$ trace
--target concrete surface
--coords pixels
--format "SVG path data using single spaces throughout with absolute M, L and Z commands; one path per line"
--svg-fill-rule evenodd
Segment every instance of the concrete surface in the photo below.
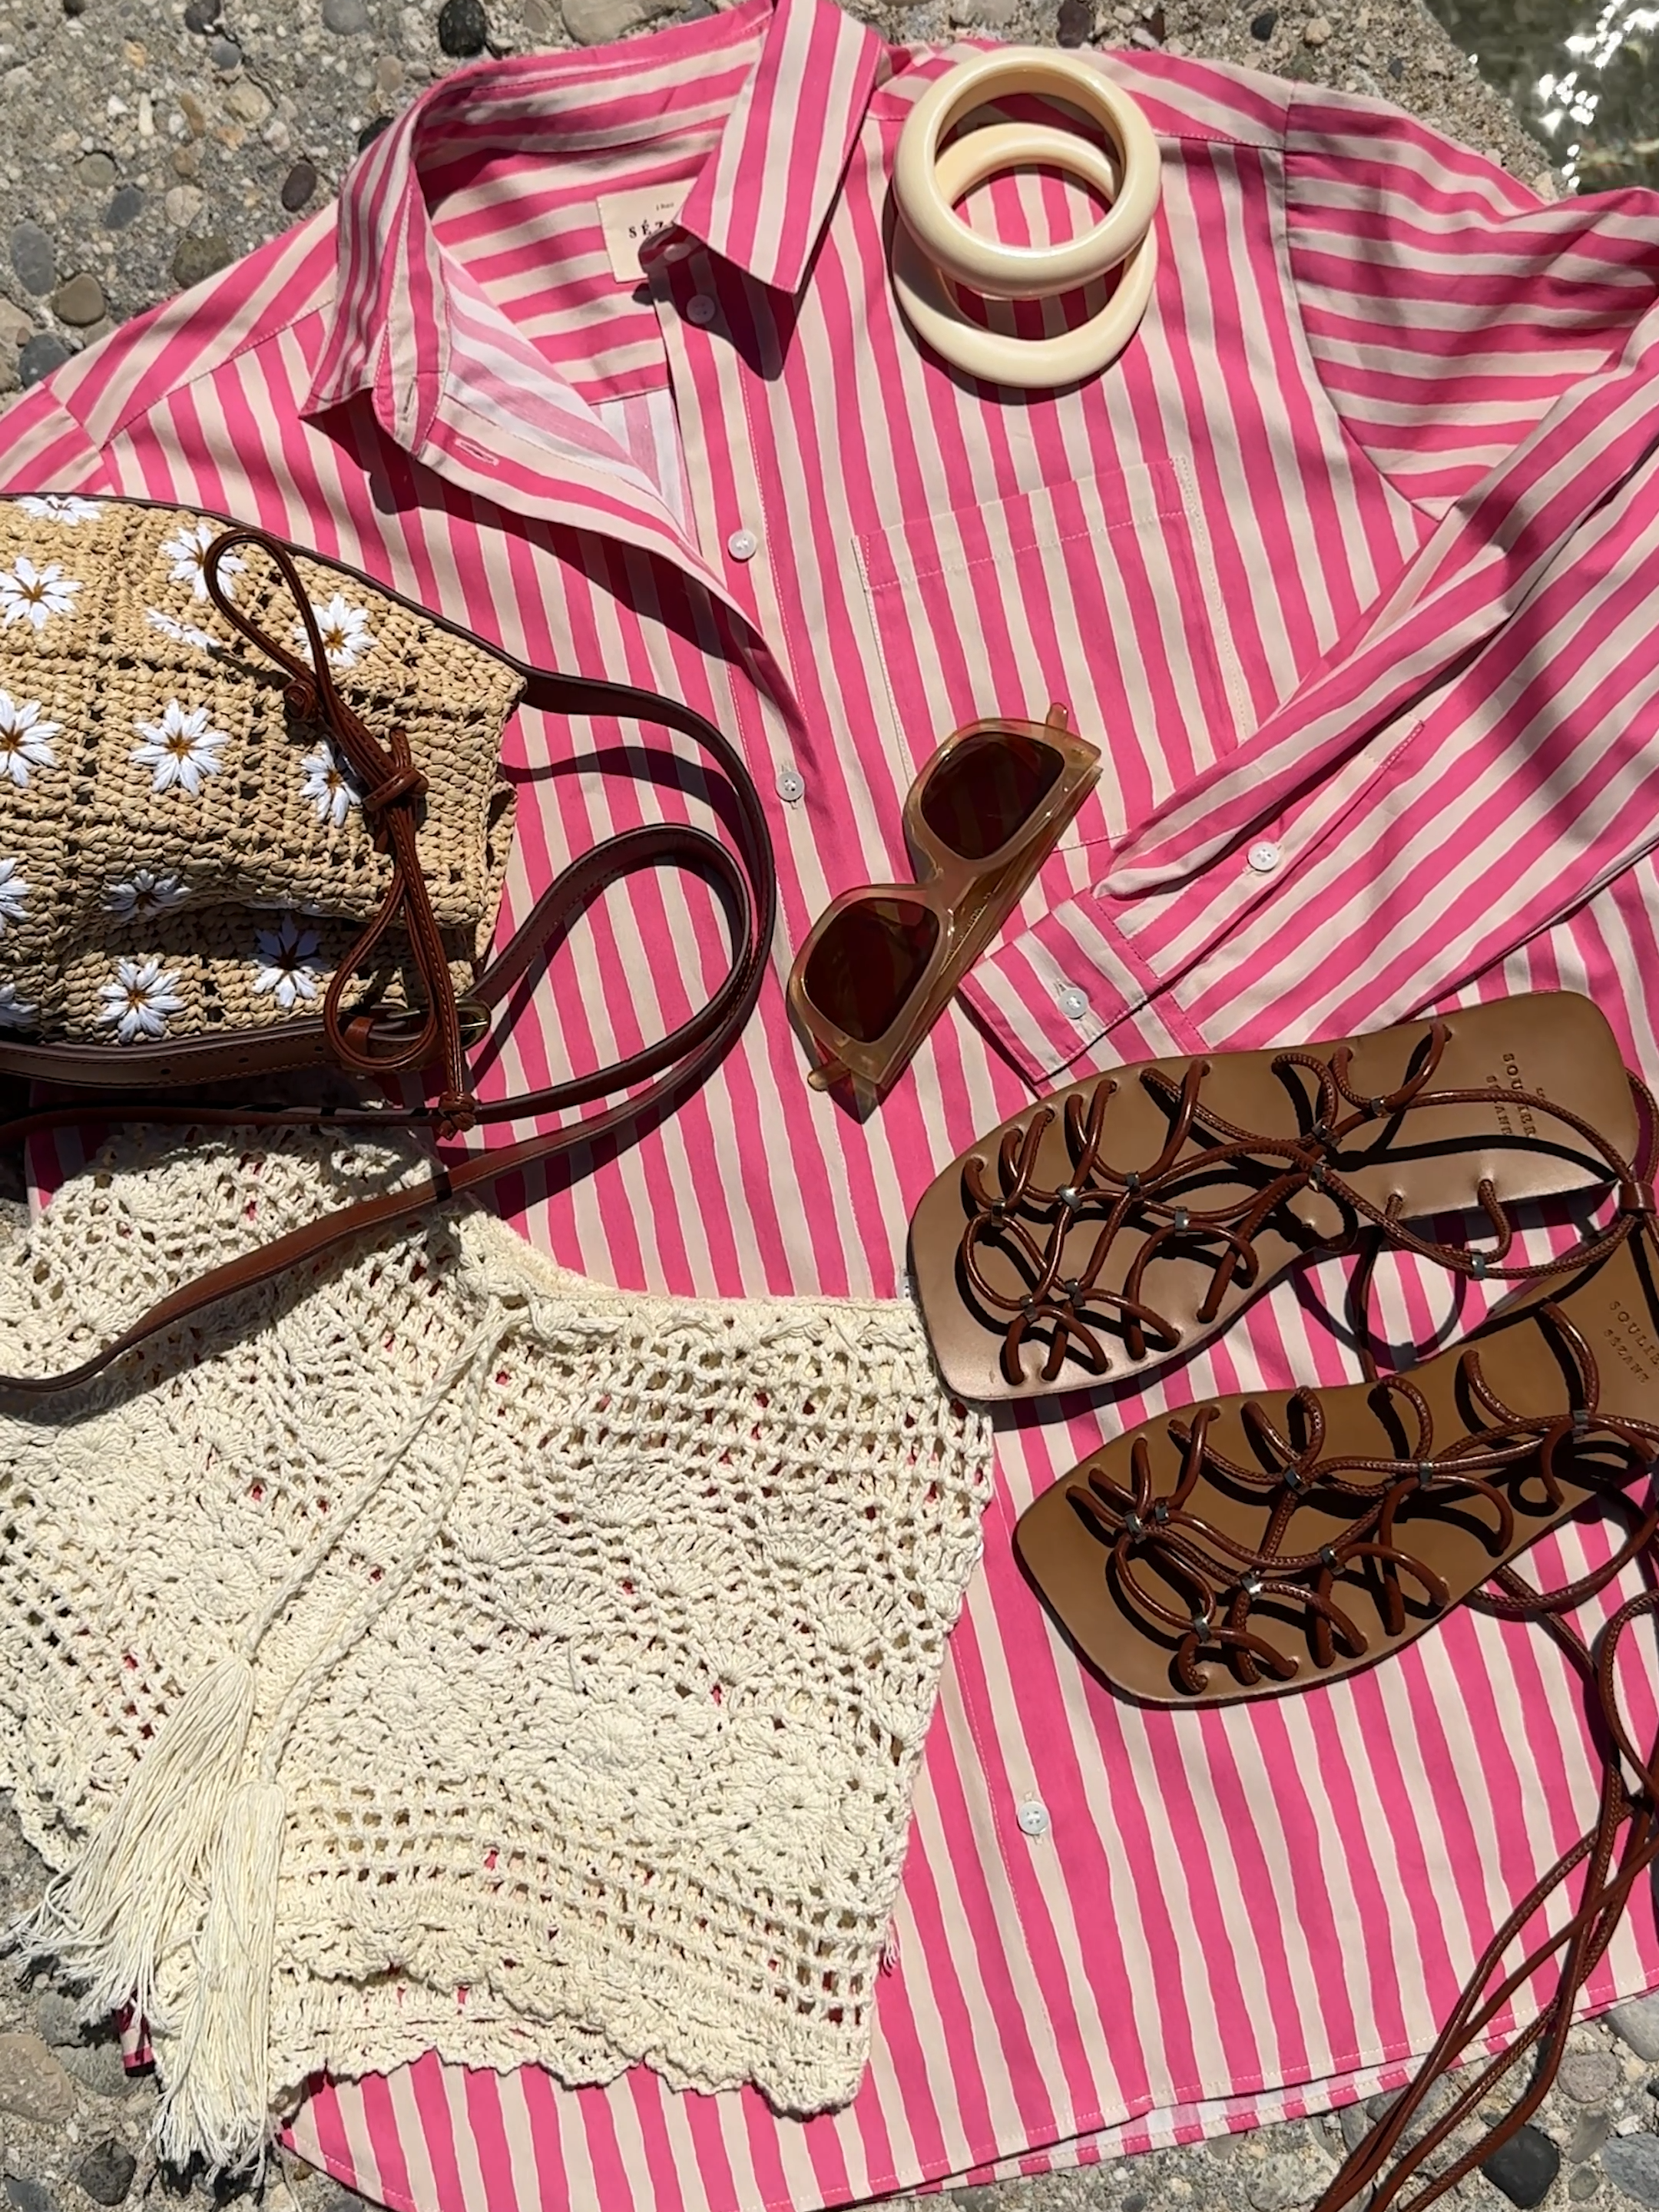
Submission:
M 474 0 L 404 6 L 392 0 L 0 0 L 0 401 L 127 318 L 241 253 L 325 201 L 369 133 L 471 51 L 502 54 L 617 35 L 669 17 L 647 0 Z M 932 41 L 963 27 L 1020 40 L 1158 44 L 1394 98 L 1551 191 L 1547 154 L 1417 0 L 947 0 L 862 9 L 893 38 Z M 15 2212 L 69 2212 L 118 2191 L 179 2195 L 183 2185 L 156 2174 L 145 2142 L 154 2087 L 123 2079 L 109 2047 L 73 2037 L 62 1996 L 46 1984 L 25 1989 L 0 1967 L 0 2173 Z M 1289 2124 L 1205 2145 L 959 2193 L 968 2212 L 1285 2212 L 1312 2201 L 1343 2152 L 1334 2119 Z M 1601 2027 L 1575 2031 L 1576 2088 L 1558 2087 L 1540 2124 L 1565 2154 L 1547 2205 L 1641 2202 L 1618 2191 L 1601 2154 L 1608 2140 L 1632 2146 L 1620 2170 L 1641 2179 L 1648 2144 L 1659 2176 L 1650 2065 Z M 0 1924 L 37 1897 L 43 1873 L 0 1802 Z M 270 2187 L 308 2212 L 349 2212 L 335 2185 L 288 2162 Z M 1497 2207 L 1510 2201 L 1478 2178 L 1448 2200 Z

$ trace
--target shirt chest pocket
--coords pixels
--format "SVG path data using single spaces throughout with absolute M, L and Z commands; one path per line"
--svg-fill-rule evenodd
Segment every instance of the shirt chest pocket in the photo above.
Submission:
M 1103 770 L 1095 793 L 1062 842 L 1074 852 L 1121 837 L 1170 793 L 1237 744 L 1244 726 L 1244 684 L 1228 638 L 1208 538 L 1186 471 L 1163 461 L 1074 479 L 980 507 L 908 520 L 858 541 L 862 577 L 887 689 L 900 776 L 907 780 L 945 738 L 966 721 L 999 714 L 1040 721 L 1050 700 L 1065 702 L 1078 733 L 1101 748 Z

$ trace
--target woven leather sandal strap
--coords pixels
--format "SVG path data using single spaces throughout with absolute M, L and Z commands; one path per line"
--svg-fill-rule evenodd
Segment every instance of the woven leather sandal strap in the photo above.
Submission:
M 1496 1236 L 1496 1250 L 1442 1244 L 1411 1228 L 1393 1200 L 1378 1204 L 1334 1164 L 1363 1130 L 1374 1164 L 1391 1128 L 1419 1112 L 1513 1104 L 1508 1085 L 1434 1086 L 1448 1032 L 1436 1021 L 1405 1079 L 1392 1092 L 1364 1097 L 1351 1083 L 1351 1053 L 1288 1050 L 1273 1056 L 1273 1070 L 1304 1069 L 1314 1085 L 1306 1125 L 1295 1133 L 1262 1133 L 1230 1118 L 1204 1097 L 1212 1062 L 1195 1057 L 1180 1074 L 1147 1069 L 1140 1079 L 1161 1100 L 1169 1117 L 1157 1158 L 1131 1170 L 1109 1158 L 1110 1105 L 1120 1085 L 1109 1077 L 1065 1103 L 1066 1167 L 1053 1189 L 1036 1180 L 1054 1109 L 1043 1106 L 1005 1135 L 993 1164 L 971 1156 L 962 1170 L 966 1218 L 959 1233 L 957 1266 L 980 1310 L 1002 1331 L 1001 1371 L 1010 1383 L 1021 1380 L 1028 1341 L 1046 1344 L 1042 1379 L 1056 1382 L 1068 1360 L 1103 1380 L 1113 1366 L 1103 1330 L 1119 1331 L 1132 1362 L 1145 1359 L 1149 1340 L 1169 1350 L 1180 1342 L 1178 1325 L 1159 1305 L 1156 1273 L 1167 1249 L 1208 1265 L 1210 1278 L 1194 1318 L 1207 1328 L 1234 1290 L 1252 1284 L 1261 1270 L 1260 1237 L 1304 1191 L 1315 1190 L 1337 1207 L 1344 1226 L 1327 1249 L 1343 1249 L 1364 1233 L 1467 1278 L 1516 1284 L 1540 1280 L 1611 1252 L 1626 1232 L 1619 1224 L 1560 1260 L 1511 1261 L 1516 1231 L 1488 1182 L 1480 1185 L 1479 1200 Z M 1584 1115 L 1539 1097 L 1531 1107 L 1581 1139 L 1620 1185 L 1621 1214 L 1653 1210 L 1653 1103 L 1638 1078 L 1632 1086 L 1649 1110 L 1644 1158 L 1633 1167 Z M 1205 1201 L 1237 1170 L 1242 1194 Z

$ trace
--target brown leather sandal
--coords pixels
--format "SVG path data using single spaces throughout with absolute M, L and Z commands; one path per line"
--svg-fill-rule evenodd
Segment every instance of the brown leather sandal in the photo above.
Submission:
M 1014 1533 L 1021 1563 L 1075 1644 L 1111 1686 L 1145 1703 L 1213 1704 L 1283 1692 L 1367 1668 L 1407 1644 L 1549 1530 L 1592 1500 L 1619 1498 L 1659 1453 L 1659 1244 L 1645 1229 L 1603 1239 L 1601 1257 L 1521 1292 L 1459 1348 L 1374 1383 L 1228 1397 L 1153 1420 L 1103 1445 L 1027 1509 Z M 1656 1511 L 1626 1557 L 1659 1527 Z
M 910 1279 L 941 1374 L 953 1392 L 981 1403 L 1021 1399 L 1141 1378 L 1203 1343 L 1295 1265 L 1351 1248 L 1365 1234 L 1469 1272 L 1511 1276 L 1510 1207 L 1609 1181 L 1608 1156 L 1629 1158 L 1638 1125 L 1616 1042 L 1597 1007 L 1577 994 L 1527 994 L 1365 1036 L 1284 1050 L 1148 1061 L 1070 1086 L 1003 1123 L 936 1178 L 911 1220 Z M 1410 1219 L 1480 1208 L 1498 1240 L 1483 1261 L 1415 1235 Z
M 1352 2150 L 1320 2198 L 1315 2212 L 1424 2212 L 1517 2132 L 1547 2095 L 1565 2051 L 1576 2002 L 1610 1945 L 1637 1886 L 1659 1862 L 1659 1741 L 1640 1747 L 1620 1703 L 1618 1650 L 1631 1628 L 1659 1614 L 1659 1586 L 1642 1589 L 1587 1644 L 1570 1617 L 1638 1557 L 1659 1574 L 1659 1509 L 1650 1488 L 1659 1452 L 1659 1206 L 1652 1186 L 1659 1117 L 1642 1085 L 1632 1086 L 1646 1108 L 1647 1139 L 1639 1167 L 1616 1163 L 1620 1212 L 1607 1230 L 1577 1251 L 1546 1263 L 1464 1346 L 1383 1382 L 1226 1400 L 1148 1425 L 1096 1453 L 1027 1510 L 1014 1532 L 1019 1556 L 1064 1631 L 1114 1687 L 1156 1704 L 1218 1704 L 1311 1687 L 1385 1658 L 1462 1599 L 1502 1616 L 1542 1624 L 1572 1662 L 1597 1721 L 1603 1765 L 1597 1819 L 1540 1877 L 1493 1936 L 1410 2087 Z M 1590 1499 L 1616 1507 L 1629 1522 L 1626 1541 L 1604 1565 L 1561 1589 L 1534 1589 L 1509 1562 Z M 1495 2057 L 1482 2051 L 1433 2124 L 1415 2133 L 1426 2097 L 1523 1991 L 1544 1983 L 1540 2011 Z M 1512 1970 L 1504 1963 L 1553 1895 L 1571 1896 L 1565 1921 Z

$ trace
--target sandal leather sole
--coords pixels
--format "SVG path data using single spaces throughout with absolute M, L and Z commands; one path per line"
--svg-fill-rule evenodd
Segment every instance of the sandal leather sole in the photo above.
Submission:
M 1117 1692 L 1153 1705 L 1218 1704 L 1301 1690 L 1375 1664 L 1415 1638 L 1531 1545 L 1592 1499 L 1607 1500 L 1651 1469 L 1659 1437 L 1659 1263 L 1646 1224 L 1577 1275 L 1530 1285 L 1494 1314 L 1465 1344 L 1375 1385 L 1229 1397 L 1156 1419 L 1104 1445 L 1035 1501 L 1018 1522 L 1013 1542 L 1027 1575 L 1079 1654 Z
M 1340 1249 L 1365 1223 L 1355 1206 L 1393 1212 L 1401 1222 L 1477 1207 L 1485 1182 L 1499 1209 L 1611 1182 L 1606 1158 L 1540 1103 L 1576 1114 L 1627 1158 L 1637 1143 L 1638 1120 L 1615 1038 L 1595 1004 L 1576 993 L 1530 994 L 1363 1036 L 1283 1049 L 1144 1061 L 1065 1088 L 1001 1123 L 938 1176 L 916 1206 L 908 1237 L 910 1280 L 941 1376 L 957 1395 L 988 1404 L 1138 1381 L 1200 1346 L 1296 1265 Z M 1366 1108 L 1415 1085 L 1413 1101 L 1390 1113 Z M 1458 1104 L 1423 1103 L 1445 1092 L 1483 1093 Z M 1322 1116 L 1335 1139 L 1316 1137 Z

